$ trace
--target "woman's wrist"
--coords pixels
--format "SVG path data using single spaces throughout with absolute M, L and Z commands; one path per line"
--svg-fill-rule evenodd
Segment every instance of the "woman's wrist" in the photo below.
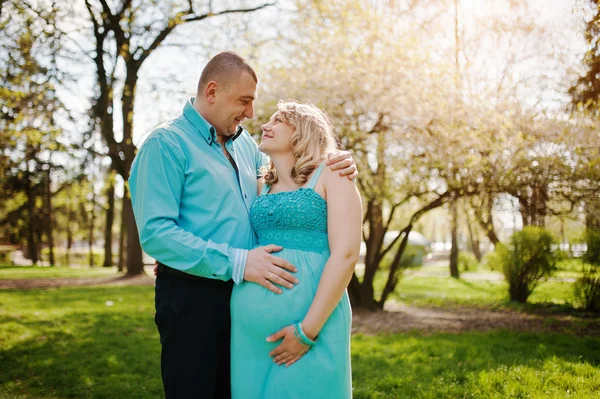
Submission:
M 311 328 L 310 324 L 308 324 L 303 321 L 304 322 L 301 322 L 302 329 L 305 335 L 310 339 L 314 341 L 317 337 L 319 332 L 315 329 Z

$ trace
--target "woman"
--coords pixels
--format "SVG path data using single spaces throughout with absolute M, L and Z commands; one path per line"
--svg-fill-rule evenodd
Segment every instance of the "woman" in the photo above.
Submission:
M 232 398 L 274 398 L 350 398 L 352 393 L 350 358 L 351 309 L 346 290 L 359 254 L 362 214 L 360 197 L 354 183 L 323 167 L 329 153 L 334 151 L 336 146 L 331 124 L 325 113 L 312 105 L 280 100 L 277 111 L 265 125 L 259 149 L 270 156 L 271 164 L 259 185 L 259 194 L 250 211 L 251 222 L 258 239 L 258 245 L 275 244 L 285 248 L 278 254 L 297 267 L 299 284 L 280 295 L 275 294 L 260 285 L 243 283 L 234 288 L 231 300 L 232 334 L 231 355 Z M 268 342 L 265 338 L 279 330 Z

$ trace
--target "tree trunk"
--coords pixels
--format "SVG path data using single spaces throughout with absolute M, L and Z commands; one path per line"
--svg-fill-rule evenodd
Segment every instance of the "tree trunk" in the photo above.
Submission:
M 400 266 L 403 254 L 408 244 L 408 238 L 413 226 L 414 225 L 410 224 L 400 233 L 404 235 L 398 250 L 395 255 L 393 260 L 390 266 L 390 270 L 387 281 L 381 296 L 380 301 L 376 303 L 380 309 L 383 309 L 384 305 L 388 298 L 391 293 L 394 292 L 398 282 L 401 274 L 400 271 L 401 270 Z
M 493 198 L 489 194 L 481 193 L 482 201 L 479 207 L 474 204 L 472 204 L 475 215 L 480 225 L 484 231 L 486 235 L 495 248 L 500 242 L 498 237 L 495 232 L 495 228 L 493 222 L 493 218 L 492 214 L 493 208 Z
M 88 228 L 88 234 L 89 256 L 89 266 L 94 267 L 93 245 L 94 241 L 95 214 L 96 201 L 94 189 L 92 183 L 92 197 L 91 204 L 92 206 L 90 214 L 90 218 Z
M 131 200 L 129 196 L 126 196 L 123 201 L 125 221 L 127 233 L 127 247 L 126 251 L 127 255 L 127 270 L 126 275 L 130 277 L 144 274 L 142 252 L 137 229 L 132 208 Z
M 45 183 L 45 194 L 44 199 L 45 211 L 44 211 L 46 226 L 46 233 L 49 252 L 49 264 L 54 267 L 55 263 L 54 252 L 53 229 L 53 225 L 52 202 L 51 181 L 50 172 L 49 168 L 46 172 Z
M 451 237 L 452 245 L 450 253 L 450 262 L 449 266 L 450 272 L 451 277 L 457 279 L 461 276 L 459 275 L 458 260 L 459 249 L 458 246 L 458 214 L 456 200 L 450 203 L 451 233 Z
M 126 232 L 125 213 L 124 214 L 125 209 L 124 202 L 127 195 L 127 185 L 125 184 L 124 198 L 123 198 L 121 210 L 120 230 L 119 243 L 118 267 L 118 271 L 121 272 L 124 270 L 125 262 L 126 262 L 124 249 L 126 236 Z
M 28 256 L 31 261 L 33 265 L 37 265 L 38 261 L 39 261 L 35 230 L 36 223 L 35 204 L 35 197 L 31 183 L 30 176 L 28 173 L 25 178 L 26 180 L 26 185 L 25 190 L 27 198 L 28 219 L 28 243 L 27 247 L 28 251 Z
M 73 221 L 75 218 L 74 211 L 73 211 L 69 197 L 67 199 L 67 212 L 66 231 L 67 237 L 66 260 L 67 266 L 71 266 L 71 261 L 70 254 L 73 242 L 73 238 L 72 225 Z
M 114 217 L 115 205 L 115 182 L 114 177 L 115 173 L 111 171 L 107 182 L 108 186 L 106 191 L 107 199 L 107 203 L 105 227 L 104 258 L 103 267 L 109 267 L 113 265 L 113 255 L 112 250 Z
M 123 139 L 121 147 L 125 156 L 123 180 L 127 181 L 132 163 L 136 153 L 136 149 L 132 142 L 133 120 L 133 113 L 137 80 L 137 76 L 139 65 L 136 60 L 130 60 L 130 63 L 126 65 L 127 73 L 123 90 L 122 100 L 123 128 Z M 125 222 L 127 233 L 127 260 L 126 262 L 127 270 L 126 276 L 136 276 L 144 273 L 143 266 L 142 250 L 132 208 L 131 199 L 128 193 L 123 200 Z
M 359 292 L 360 302 L 355 298 L 358 306 L 369 309 L 375 309 L 376 303 L 374 296 L 374 289 L 373 284 L 375 275 L 379 267 L 380 260 L 379 255 L 380 250 L 383 243 L 385 229 L 383 225 L 383 213 L 381 203 L 377 200 L 371 200 L 367 205 L 368 207 L 369 235 L 366 242 L 365 273 L 359 288 Z
M 468 230 L 471 249 L 477 260 L 479 263 L 482 259 L 482 256 L 480 248 L 480 242 L 476 232 L 477 232 L 476 228 L 470 214 L 469 209 L 465 209 L 466 221 Z

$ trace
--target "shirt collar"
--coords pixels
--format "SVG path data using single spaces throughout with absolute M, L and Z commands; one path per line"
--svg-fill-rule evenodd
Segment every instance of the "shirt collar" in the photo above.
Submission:
M 195 101 L 195 97 L 189 98 L 184 107 L 183 113 L 184 115 L 200 133 L 202 135 L 209 145 L 217 141 L 216 129 L 195 109 L 193 105 Z M 231 141 L 235 141 L 243 132 L 243 127 L 239 125 L 236 133 L 231 139 Z

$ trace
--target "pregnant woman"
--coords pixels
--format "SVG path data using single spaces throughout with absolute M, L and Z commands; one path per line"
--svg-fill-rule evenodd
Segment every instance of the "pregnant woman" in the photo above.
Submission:
M 351 309 L 346 290 L 359 254 L 362 210 L 359 194 L 353 182 L 323 167 L 327 156 L 337 148 L 331 124 L 324 112 L 312 105 L 280 100 L 277 111 L 265 125 L 259 149 L 270 156 L 271 164 L 259 185 L 259 194 L 250 211 L 252 226 L 258 238 L 258 245 L 275 244 L 284 248 L 279 255 L 297 267 L 298 284 L 292 289 L 283 288 L 280 296 L 259 285 L 244 283 L 235 286 L 231 300 L 232 334 L 231 349 L 232 398 L 264 399 L 295 398 L 350 398 L 352 394 L 350 352 Z

